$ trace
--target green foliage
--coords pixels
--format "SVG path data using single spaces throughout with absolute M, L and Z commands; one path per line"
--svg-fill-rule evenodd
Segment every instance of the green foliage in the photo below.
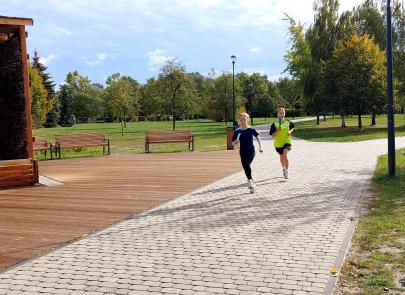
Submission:
M 94 118 L 98 116 L 103 113 L 102 106 L 102 91 L 99 87 L 94 85 L 89 78 L 81 75 L 76 71 L 75 71 L 68 74 L 65 81 L 65 91 L 64 95 L 66 95 L 65 99 L 68 103 L 69 107 L 69 111 L 80 121 L 85 122 L 89 119 Z M 61 106 L 62 108 L 62 101 Z
M 55 90 L 55 84 L 50 76 L 47 72 L 47 67 L 40 62 L 40 58 L 37 51 L 35 49 L 33 58 L 32 67 L 38 71 L 41 76 L 43 84 L 47 92 L 47 99 L 52 106 L 52 107 L 47 114 L 46 117 L 45 127 L 56 127 L 58 122 L 58 118 L 59 114 L 57 96 Z
M 29 68 L 30 92 L 31 102 L 31 109 L 33 121 L 33 127 L 38 128 L 42 127 L 46 121 L 46 117 L 47 113 L 51 110 L 53 106 L 53 102 L 48 100 L 48 95 L 47 91 L 44 86 L 42 78 L 38 70 L 34 68 L 30 65 Z
M 147 120 L 152 119 L 156 119 L 157 115 L 162 114 L 162 109 L 160 101 L 160 96 L 158 82 L 156 78 L 149 78 L 145 84 L 140 87 L 140 95 L 139 99 L 140 105 L 140 113 L 145 116 Z
M 324 65 L 322 73 L 322 79 L 319 84 L 320 86 L 319 92 L 328 106 L 330 111 L 344 115 L 350 112 L 356 113 L 359 117 L 359 129 L 362 129 L 361 120 L 361 115 L 368 113 L 378 114 L 383 113 L 385 104 L 386 75 L 385 60 L 385 54 L 373 41 L 367 34 L 363 36 L 354 35 L 349 39 L 341 43 L 335 50 L 331 59 Z
M 108 77 L 106 82 L 107 86 L 104 96 L 105 102 L 105 106 L 108 112 L 112 117 L 121 119 L 121 121 L 125 121 L 129 118 L 134 117 L 137 113 L 139 109 L 139 83 L 135 80 L 130 77 L 126 76 L 122 76 L 118 73 L 115 73 Z
M 296 112 L 302 115 L 303 114 L 303 110 L 304 102 L 298 87 L 298 82 L 297 80 L 285 77 L 286 78 L 280 78 L 278 82 L 276 83 L 278 91 L 285 102 L 285 106 L 291 108 L 294 112 L 295 113 Z
M 232 79 L 232 74 L 223 72 L 223 74 L 216 78 L 211 78 L 208 82 L 208 97 L 206 102 L 207 106 L 206 106 L 208 115 L 208 119 L 209 118 L 215 121 L 232 121 L 233 84 Z M 242 89 L 240 85 L 240 81 L 235 76 L 235 92 L 236 108 L 237 110 L 244 105 L 244 99 L 242 95 Z
M 192 80 L 186 72 L 186 69 L 182 62 L 177 59 L 173 59 L 166 62 L 162 67 L 159 75 L 158 82 L 159 91 L 161 99 L 161 103 L 164 111 L 168 114 L 172 115 L 173 121 L 173 130 L 175 130 L 177 117 L 180 117 L 186 115 L 192 115 L 196 104 L 196 94 L 194 89 Z
M 60 109 L 59 124 L 64 127 L 71 126 L 70 119 L 71 115 L 73 115 L 71 106 L 72 104 L 72 98 L 68 91 L 68 86 L 64 84 L 62 86 L 61 84 L 58 94 L 58 100 L 60 107 Z
M 289 26 L 290 48 L 287 52 L 284 57 L 287 63 L 286 71 L 294 78 L 297 84 L 297 89 L 300 95 L 304 96 L 308 96 L 310 93 L 310 87 L 312 79 L 312 69 L 314 65 L 311 53 L 311 49 L 309 43 L 305 37 L 304 27 L 301 23 L 297 23 L 294 19 L 288 16 Z

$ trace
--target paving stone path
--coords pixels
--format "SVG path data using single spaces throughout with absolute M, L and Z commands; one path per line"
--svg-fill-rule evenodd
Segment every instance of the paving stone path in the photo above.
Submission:
M 374 169 L 377 155 L 386 153 L 386 139 L 354 143 L 313 143 L 295 139 L 291 158 L 290 179 L 285 181 L 270 139 L 264 141 L 265 153 L 257 155 L 254 164 L 254 177 L 257 184 L 256 194 L 248 194 L 243 173 L 238 173 L 85 238 L 0 274 L 0 294 L 191 294 L 330 294 L 331 268 L 336 265 L 344 252 L 344 245 L 362 200 L 368 193 L 369 181 Z M 405 138 L 398 138 L 397 147 L 405 146 Z

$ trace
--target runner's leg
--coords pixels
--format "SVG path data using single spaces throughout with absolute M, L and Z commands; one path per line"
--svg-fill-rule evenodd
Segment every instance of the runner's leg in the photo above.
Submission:
M 251 167 L 252 166 L 250 166 L 253 159 L 248 155 L 241 155 L 241 160 L 242 166 L 244 170 L 246 176 L 248 180 L 250 180 L 252 179 L 251 172 L 252 174 Z
M 285 167 L 288 171 L 289 166 L 288 153 L 289 151 L 286 147 L 283 151 L 283 155 Z

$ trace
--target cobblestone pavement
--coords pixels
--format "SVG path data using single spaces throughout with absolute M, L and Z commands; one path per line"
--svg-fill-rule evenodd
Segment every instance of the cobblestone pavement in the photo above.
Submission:
M 254 176 L 257 186 L 255 194 L 248 194 L 244 174 L 238 173 L 125 221 L 0 274 L 0 294 L 177 294 L 323 294 L 330 278 L 329 270 L 334 266 L 350 226 L 362 199 L 368 192 L 369 180 L 374 170 L 377 155 L 386 153 L 386 139 L 354 143 L 312 143 L 300 140 L 295 140 L 291 157 L 290 180 L 284 181 L 277 156 L 270 140 L 264 140 L 265 154 L 257 154 L 254 164 Z M 405 138 L 398 138 L 396 147 L 405 146 Z

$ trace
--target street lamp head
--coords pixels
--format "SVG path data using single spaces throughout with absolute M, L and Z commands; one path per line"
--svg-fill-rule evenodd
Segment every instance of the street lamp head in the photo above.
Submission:
M 235 63 L 237 58 L 235 55 L 232 55 L 231 58 L 232 63 Z

